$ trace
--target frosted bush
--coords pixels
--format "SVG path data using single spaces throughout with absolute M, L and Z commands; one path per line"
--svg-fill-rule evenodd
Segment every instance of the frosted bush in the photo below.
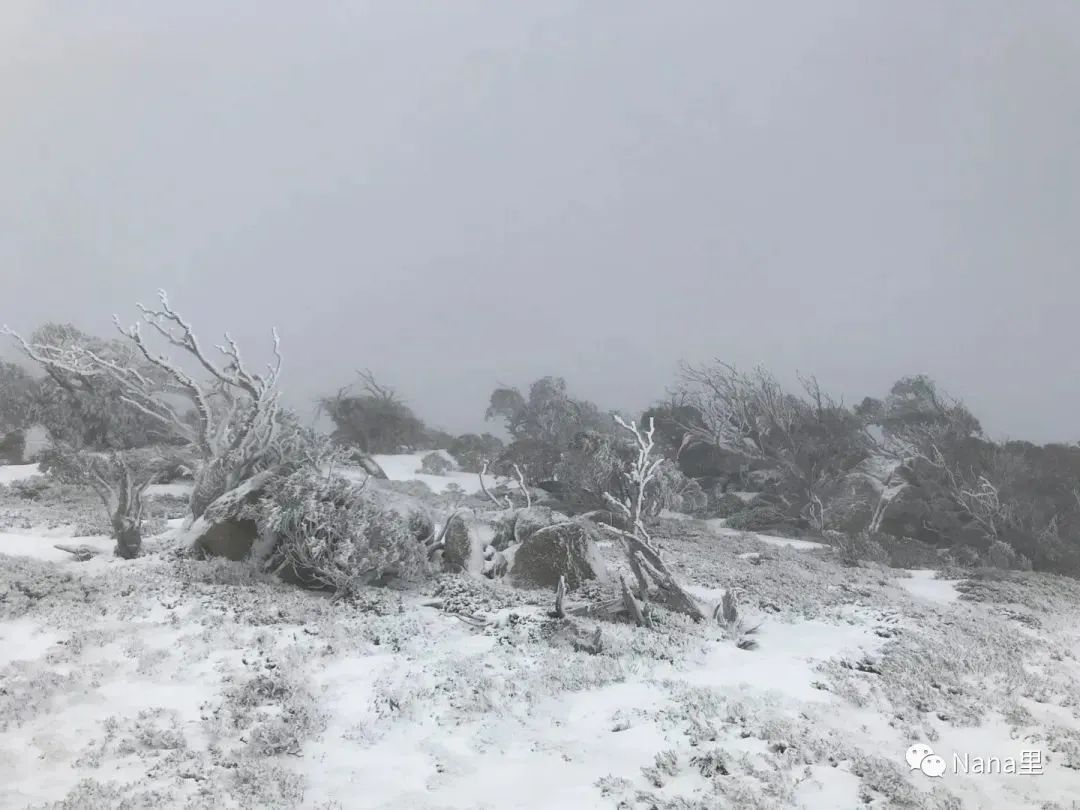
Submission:
M 425 474 L 440 476 L 445 475 L 453 470 L 453 464 L 441 453 L 436 451 L 429 453 L 422 457 L 419 472 Z
M 305 467 L 273 483 L 268 490 L 269 496 L 253 508 L 253 515 L 263 532 L 271 533 L 276 539 L 275 547 L 266 565 L 268 569 L 292 575 L 304 584 L 327 588 L 341 594 L 391 577 L 412 578 L 426 571 L 426 549 L 410 526 L 408 517 L 389 508 L 372 494 L 342 478 Z

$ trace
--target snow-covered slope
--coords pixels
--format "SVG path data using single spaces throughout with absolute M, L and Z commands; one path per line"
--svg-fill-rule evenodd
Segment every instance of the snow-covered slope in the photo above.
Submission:
M 378 455 L 372 456 L 391 480 L 400 481 L 416 480 L 424 483 L 437 493 L 443 492 L 449 484 L 454 483 L 467 493 L 481 492 L 480 478 L 478 474 L 465 472 L 455 469 L 444 475 L 431 475 L 420 472 L 422 460 L 427 453 L 387 455 Z M 497 478 L 489 475 L 484 480 L 489 489 L 497 484 Z M 453 463 L 452 457 L 444 451 L 440 451 L 447 459 Z
M 35 462 L 34 464 L 12 465 L 0 465 L 0 484 L 5 485 L 26 479 L 39 474 L 38 466 Z
M 355 602 L 336 602 L 256 575 L 240 564 L 190 560 L 170 554 L 170 534 L 147 540 L 147 556 L 127 562 L 104 555 L 80 564 L 52 547 L 57 538 L 19 532 L 0 534 L 0 807 L 277 807 L 478 810 L 482 808 L 837 808 L 1066 807 L 1080 791 L 1080 723 L 1073 707 L 1080 680 L 1076 654 L 1080 585 L 1028 573 L 1001 580 L 940 580 L 931 573 L 842 567 L 823 553 L 779 546 L 761 555 L 761 538 L 670 520 L 655 531 L 669 562 L 700 598 L 715 601 L 733 587 L 754 649 L 741 649 L 717 623 L 695 624 L 662 612 L 655 627 L 550 617 L 551 594 L 450 575 L 407 590 L 371 590 Z M 1026 749 L 1043 753 L 1043 776 L 951 773 L 935 780 L 909 768 L 903 754 L 918 739 L 942 755 L 1020 757 Z M 456 612 L 487 615 L 492 623 L 476 629 L 457 618 Z M 599 654 L 575 644 L 601 628 Z M 618 548 L 603 549 L 614 565 Z

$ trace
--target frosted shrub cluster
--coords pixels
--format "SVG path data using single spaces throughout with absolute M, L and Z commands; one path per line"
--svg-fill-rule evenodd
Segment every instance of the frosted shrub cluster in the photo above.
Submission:
M 277 480 L 269 489 L 269 496 L 253 508 L 261 530 L 274 536 L 276 542 L 267 566 L 271 570 L 287 570 L 306 583 L 326 587 L 340 593 L 395 577 L 412 578 L 426 570 L 426 549 L 401 514 L 387 508 L 362 488 L 337 475 L 328 475 L 310 467 L 305 467 Z

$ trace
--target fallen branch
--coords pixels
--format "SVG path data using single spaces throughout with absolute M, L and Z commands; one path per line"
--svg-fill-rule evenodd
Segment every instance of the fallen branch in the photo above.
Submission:
M 100 551 L 92 547 L 85 545 L 74 546 L 62 544 L 55 544 L 54 548 L 73 555 L 76 561 L 83 562 L 88 560 L 100 554 Z

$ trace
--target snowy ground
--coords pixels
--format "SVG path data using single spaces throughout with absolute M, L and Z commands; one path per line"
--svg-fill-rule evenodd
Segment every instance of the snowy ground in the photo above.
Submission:
M 755 537 L 762 542 L 770 545 L 788 547 L 801 550 L 821 549 L 826 548 L 825 544 L 813 541 L 755 533 Z M 732 537 L 740 535 L 744 532 L 726 527 L 724 519 L 711 519 L 703 522 L 713 531 L 720 536 Z
M 1080 792 L 1080 667 L 1076 657 L 1080 588 L 1070 581 L 1027 574 L 937 579 L 934 572 L 842 567 L 824 551 L 673 519 L 656 531 L 666 556 L 700 597 L 714 600 L 733 587 L 757 648 L 741 650 L 721 629 L 662 614 L 655 630 L 603 622 L 601 654 L 575 649 L 576 630 L 588 634 L 596 625 L 581 619 L 576 629 L 546 615 L 552 596 L 447 575 L 410 590 L 374 590 L 357 604 L 340 603 L 257 577 L 238 564 L 191 561 L 175 554 L 168 533 L 148 542 L 148 555 L 130 563 L 102 555 L 82 564 L 51 547 L 58 539 L 32 533 L 0 533 L 0 807 L 127 807 L 478 808 L 1067 807 Z M 917 739 L 943 755 L 1020 757 L 1025 749 L 1043 752 L 1044 775 L 947 774 L 937 780 L 908 768 L 903 753 Z M 450 612 L 484 613 L 497 621 L 475 630 Z M 107 537 L 74 541 L 111 548 Z
M 374 455 L 374 459 L 392 481 L 403 481 L 414 480 L 421 481 L 429 486 L 434 493 L 442 493 L 451 484 L 457 485 L 466 493 L 481 492 L 480 478 L 478 474 L 452 470 L 444 475 L 432 475 L 420 473 L 422 459 L 427 453 L 392 455 Z M 498 478 L 489 475 L 484 477 L 484 484 L 492 489 L 498 482 Z M 448 460 L 452 460 L 448 455 Z
M 39 474 L 37 464 L 25 464 L 21 465 L 0 465 L 0 485 L 6 485 L 17 481 L 21 481 Z

